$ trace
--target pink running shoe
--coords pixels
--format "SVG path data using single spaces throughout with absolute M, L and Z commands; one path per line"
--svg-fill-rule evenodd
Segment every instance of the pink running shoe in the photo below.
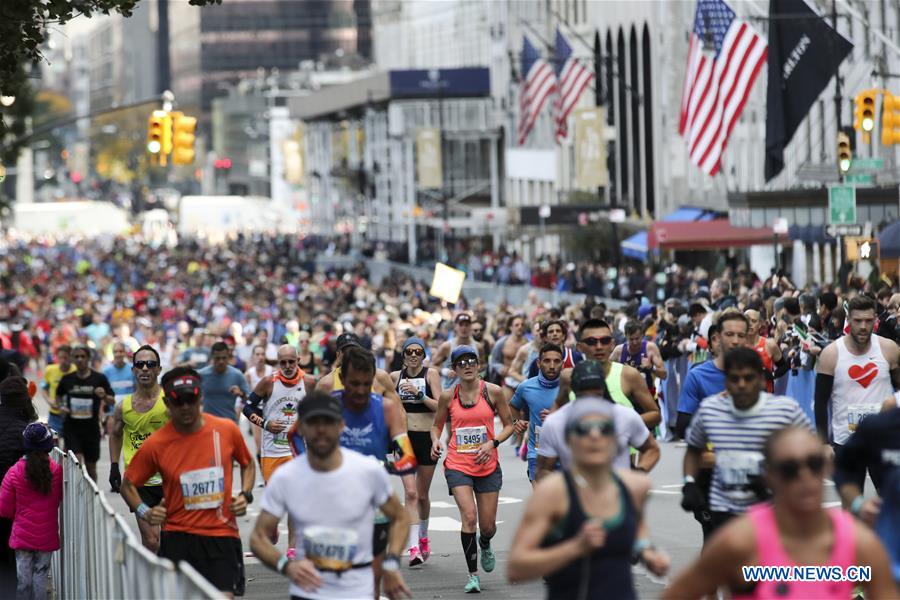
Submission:
M 423 562 L 427 561 L 431 554 L 429 538 L 425 537 L 419 539 L 419 545 L 418 549 L 421 556 Z
M 295 560 L 297 555 L 296 552 L 295 548 L 288 548 L 286 555 L 289 560 Z
M 424 562 L 424 560 L 421 555 L 418 547 L 414 546 L 409 548 L 409 567 L 412 567 L 420 565 Z

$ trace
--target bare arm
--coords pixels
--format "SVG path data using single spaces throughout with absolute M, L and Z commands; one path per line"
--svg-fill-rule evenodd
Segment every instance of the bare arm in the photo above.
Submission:
M 667 375 L 667 370 L 661 356 L 659 348 L 655 343 L 650 342 L 647 346 L 648 356 L 650 359 L 653 370 L 653 374 L 660 379 L 666 379 Z
M 525 362 L 529 354 L 529 348 L 530 344 L 526 344 L 519 348 L 510 367 L 510 375 L 522 382 L 525 378 Z
M 333 388 L 334 382 L 334 376 L 332 372 L 319 380 L 316 385 L 315 388 L 316 391 L 321 391 L 330 394 Z
M 385 395 L 383 402 L 384 417 L 389 430 L 390 435 L 392 439 L 399 435 L 407 433 L 407 424 L 404 411 L 400 401 Z
M 780 362 L 783 356 L 782 350 L 775 340 L 767 337 L 765 347 L 773 362 L 774 363 Z
M 641 417 L 647 427 L 652 429 L 661 422 L 661 415 L 660 410 L 650 393 L 647 387 L 644 377 L 635 369 L 626 365 L 623 368 L 623 382 L 627 384 L 628 390 L 623 390 L 634 405 L 639 407 L 642 411 Z
M 865 598 L 870 599 L 900 598 L 900 591 L 893 578 L 890 559 L 884 547 L 872 530 L 860 523 L 856 523 L 856 556 L 858 564 L 871 566 L 871 580 L 862 584 L 866 591 Z
M 448 390 L 441 393 L 439 397 L 437 410 L 436 410 L 433 424 L 431 428 L 432 450 L 432 458 L 435 459 L 440 456 L 442 449 L 441 436 L 449 415 L 449 403 L 452 397 L 452 391 Z
M 438 369 L 443 369 L 443 364 L 449 356 L 450 348 L 449 342 L 443 342 L 433 354 L 432 357 L 431 364 Z
M 639 449 L 639 461 L 637 467 L 648 473 L 659 461 L 661 456 L 661 450 L 653 434 L 647 436 L 646 442 Z
M 622 350 L 623 345 L 620 345 L 615 347 L 610 357 L 610 362 L 620 362 Z
M 118 403 L 115 408 L 113 416 L 113 427 L 109 442 L 109 448 L 110 462 L 117 464 L 122 451 L 123 443 L 124 423 L 122 411 L 122 404 Z
M 433 394 L 438 390 L 438 396 L 440 395 L 441 385 L 440 375 L 438 370 L 433 368 L 428 368 L 426 372 L 426 379 Z M 426 395 L 422 400 L 431 411 L 436 411 L 438 407 L 438 399 L 430 397 Z
M 569 394 L 571 390 L 571 375 L 572 371 L 571 367 L 566 369 L 562 370 L 560 377 L 560 383 L 556 399 L 552 408 L 551 413 L 569 402 Z
M 535 481 L 539 481 L 554 472 L 558 457 L 550 457 L 538 455 L 536 463 Z

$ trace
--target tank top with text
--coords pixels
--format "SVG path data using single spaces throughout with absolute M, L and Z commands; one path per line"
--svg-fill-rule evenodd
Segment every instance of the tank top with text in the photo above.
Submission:
M 126 470 L 133 457 L 140 448 L 145 440 L 169 421 L 169 416 L 164 401 L 164 392 L 160 387 L 156 402 L 147 412 L 139 413 L 133 409 L 133 394 L 126 395 L 122 401 L 122 417 L 124 425 L 123 436 L 123 455 Z M 162 486 L 162 479 L 159 473 L 155 473 L 144 485 L 149 486 Z
M 269 421 L 278 421 L 285 424 L 285 429 L 279 433 L 272 433 L 267 430 L 263 430 L 261 456 L 270 458 L 292 456 L 288 438 L 288 431 L 296 421 L 297 411 L 306 394 L 303 372 L 299 370 L 295 380 L 288 380 L 278 371 L 274 371 L 273 376 L 273 387 L 270 395 L 263 405 L 263 419 Z

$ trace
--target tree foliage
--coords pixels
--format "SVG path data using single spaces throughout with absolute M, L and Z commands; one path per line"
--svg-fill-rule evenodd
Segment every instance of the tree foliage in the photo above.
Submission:
M 62 25 L 76 17 L 117 12 L 127 17 L 131 15 L 139 0 L 1 0 L 0 5 L 0 93 L 7 96 L 17 95 L 23 83 L 18 74 L 21 64 L 34 63 L 42 59 L 42 48 L 46 40 L 48 26 Z M 200 6 L 214 4 L 221 4 L 221 0 L 189 0 L 190 4 Z

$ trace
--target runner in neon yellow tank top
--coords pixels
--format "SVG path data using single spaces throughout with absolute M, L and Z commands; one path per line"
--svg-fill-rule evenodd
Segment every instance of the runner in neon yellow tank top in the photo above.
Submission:
M 123 454 L 126 469 L 145 440 L 169 421 L 168 413 L 163 398 L 163 389 L 157 384 L 161 368 L 159 356 L 156 350 L 150 346 L 143 346 L 134 354 L 132 370 L 136 383 L 134 394 L 125 396 L 120 404 L 116 405 L 113 416 L 113 426 L 109 444 L 111 465 L 109 481 L 113 492 L 118 492 L 121 484 L 121 476 L 118 463 L 120 454 Z M 155 474 L 146 484 L 138 489 L 141 499 L 149 506 L 154 506 L 162 500 L 162 481 L 159 474 Z M 137 518 L 143 545 L 155 553 L 159 546 L 159 527 L 151 525 L 147 520 Z

